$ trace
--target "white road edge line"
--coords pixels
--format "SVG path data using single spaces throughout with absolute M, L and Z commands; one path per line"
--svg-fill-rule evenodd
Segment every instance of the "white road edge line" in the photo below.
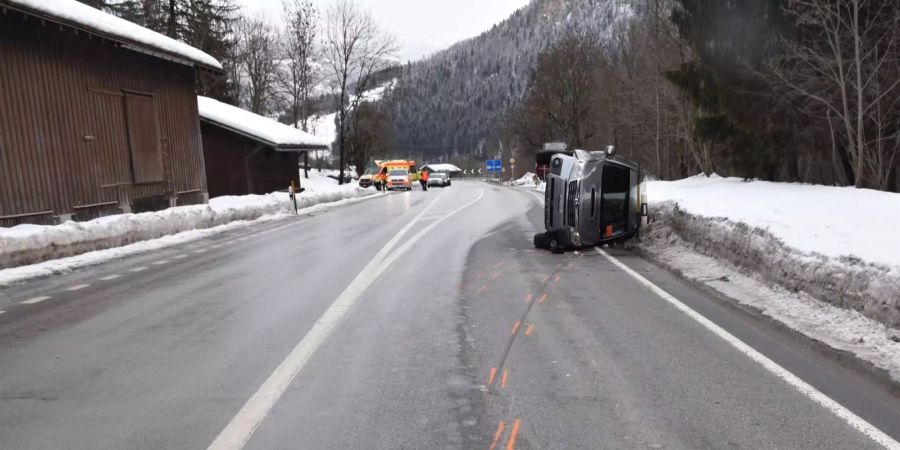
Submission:
M 277 367 L 260 387 L 249 399 L 209 446 L 208 450 L 238 450 L 244 447 L 275 404 L 318 348 L 338 326 L 342 320 L 352 309 L 367 288 L 402 254 L 429 231 L 445 219 L 480 201 L 484 194 L 483 188 L 476 199 L 449 213 L 442 219 L 431 224 L 409 239 L 395 251 L 391 252 L 405 234 L 417 224 L 444 195 L 444 191 L 405 226 L 380 250 L 322 315 L 303 338 Z
M 663 299 L 713 333 L 776 376 L 784 381 L 812 400 L 833 413 L 846 423 L 886 449 L 900 450 L 900 443 L 879 429 L 815 388 L 702 315 L 627 266 L 600 248 L 594 249 L 620 269 L 628 274 Z
M 76 291 L 84 289 L 90 286 L 90 284 L 78 284 L 80 285 L 76 285 L 63 289 L 66 291 Z
M 46 296 L 38 296 L 40 297 L 36 297 L 20 302 L 20 304 L 24 304 L 28 305 L 35 304 L 49 299 L 52 297 Z

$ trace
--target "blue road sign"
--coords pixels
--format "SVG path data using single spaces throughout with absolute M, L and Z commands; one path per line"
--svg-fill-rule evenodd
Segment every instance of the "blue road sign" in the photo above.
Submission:
M 487 160 L 486 163 L 486 168 L 488 172 L 501 172 L 502 170 L 502 161 L 500 160 Z

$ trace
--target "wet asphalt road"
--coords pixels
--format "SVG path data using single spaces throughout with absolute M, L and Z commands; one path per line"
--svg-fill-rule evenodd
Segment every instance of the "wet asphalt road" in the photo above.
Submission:
M 245 449 L 395 449 L 450 448 L 494 449 L 695 448 L 879 448 L 873 441 L 651 292 L 597 252 L 557 255 L 532 250 L 531 236 L 541 223 L 541 200 L 531 192 L 462 181 L 449 189 L 392 194 L 321 214 L 246 229 L 0 291 L 0 375 L 0 449 L 207 448 L 317 323 L 349 286 L 378 266 L 380 271 L 364 285 L 357 300 L 262 416 Z M 894 438 L 900 437 L 900 402 L 892 391 L 840 364 L 792 336 L 722 304 L 625 250 L 613 249 L 611 255 Z

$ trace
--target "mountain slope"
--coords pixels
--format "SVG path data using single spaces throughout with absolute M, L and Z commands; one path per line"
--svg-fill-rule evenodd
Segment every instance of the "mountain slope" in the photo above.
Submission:
M 462 155 L 482 155 L 496 151 L 507 113 L 521 102 L 525 95 L 531 74 L 540 52 L 570 32 L 578 30 L 608 34 L 620 15 L 615 0 L 533 0 L 530 4 L 479 36 L 459 43 L 424 60 L 407 65 L 391 95 L 387 98 L 393 117 L 398 152 L 432 158 Z

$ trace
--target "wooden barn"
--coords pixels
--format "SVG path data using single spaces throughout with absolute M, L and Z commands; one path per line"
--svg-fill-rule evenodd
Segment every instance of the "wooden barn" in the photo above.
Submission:
M 200 96 L 198 101 L 209 195 L 213 197 L 229 195 L 263 194 L 287 189 L 293 180 L 299 182 L 299 158 L 310 151 L 328 148 L 324 140 L 279 122 L 215 100 Z
M 222 70 L 218 61 L 199 50 L 132 23 L 71 0 L 0 0 L 0 227 L 26 223 L 52 224 L 71 219 L 86 220 L 109 214 L 155 210 L 175 205 L 203 203 L 208 199 L 195 88 L 197 70 Z

